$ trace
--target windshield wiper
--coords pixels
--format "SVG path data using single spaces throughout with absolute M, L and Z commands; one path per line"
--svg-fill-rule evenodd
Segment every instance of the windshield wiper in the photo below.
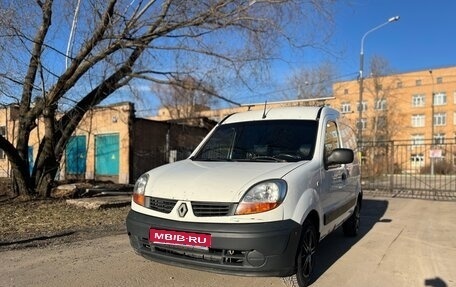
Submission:
M 250 160 L 254 161 L 271 162 L 286 162 L 286 160 L 278 158 L 271 156 L 255 156 L 250 159 Z
M 194 157 L 190 159 L 193 161 L 203 161 L 220 162 L 232 162 L 236 161 L 236 160 L 224 158 L 196 158 Z

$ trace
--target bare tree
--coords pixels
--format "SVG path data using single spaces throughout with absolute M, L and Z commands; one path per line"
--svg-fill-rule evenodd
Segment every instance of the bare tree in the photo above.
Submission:
M 397 126 L 400 126 L 397 121 L 401 118 L 398 115 L 399 111 L 395 108 L 398 99 L 394 93 L 396 90 L 397 78 L 391 77 L 392 71 L 387 60 L 379 56 L 374 56 L 371 61 L 370 66 L 371 73 L 369 78 L 365 81 L 366 98 L 371 100 L 372 104 L 371 108 L 366 113 L 368 125 L 368 129 L 364 136 L 365 140 L 370 148 L 366 148 L 366 153 L 368 162 L 369 170 L 375 174 L 385 173 L 389 167 L 378 163 L 388 162 L 385 157 L 390 157 L 391 147 L 389 142 L 398 131 Z
M 3 1 L 0 5 L 0 46 L 2 50 L 0 62 L 3 91 L 1 103 L 16 104 L 19 110 L 18 127 L 14 140 L 0 136 L 0 148 L 4 150 L 11 164 L 14 191 L 18 194 L 48 196 L 68 141 L 86 112 L 110 96 L 123 86 L 133 83 L 132 79 L 143 79 L 164 84 L 176 79 L 185 79 L 185 75 L 198 79 L 212 71 L 212 78 L 225 76 L 245 78 L 256 64 L 266 64 L 268 60 L 275 56 L 279 43 L 301 48 L 317 44 L 323 28 L 322 24 L 330 19 L 333 0 L 307 1 L 279 0 L 248 1 L 242 0 L 205 0 L 197 1 L 175 0 L 91 0 L 87 1 L 53 0 L 26 0 L 22 1 Z M 44 130 L 31 175 L 29 171 L 28 147 L 31 132 L 40 120 L 44 123 Z M 293 31 L 307 31 L 305 37 L 291 33 Z
M 330 62 L 325 62 L 315 67 L 303 69 L 296 73 L 291 76 L 289 80 L 289 85 L 291 88 L 291 93 L 286 97 L 296 99 L 303 99 L 322 98 L 329 97 L 333 95 L 332 86 L 336 73 L 336 69 Z
M 398 129 L 392 128 L 397 125 L 397 117 L 398 110 L 394 108 L 398 100 L 395 94 L 398 79 L 394 77 L 391 77 L 392 71 L 387 60 L 379 56 L 374 56 L 371 61 L 370 65 L 371 75 L 365 82 L 366 98 L 372 99 L 373 107 L 367 113 L 369 126 L 369 130 L 366 136 L 366 140 L 371 141 L 375 143 L 379 141 L 387 141 L 392 139 L 397 130 Z
M 198 117 L 201 111 L 209 109 L 215 102 L 216 98 L 214 96 L 216 92 L 213 87 L 188 76 L 183 79 L 177 79 L 167 84 L 156 84 L 152 86 L 152 89 L 159 99 L 162 107 L 166 108 L 171 119 L 189 119 Z

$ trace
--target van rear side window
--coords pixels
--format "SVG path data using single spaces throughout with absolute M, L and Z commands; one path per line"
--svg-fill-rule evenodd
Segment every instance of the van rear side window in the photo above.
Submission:
M 254 161 L 277 162 L 293 162 L 312 159 L 314 151 L 318 125 L 317 121 L 309 120 L 269 120 L 265 121 L 242 122 L 222 125 L 217 128 L 206 143 L 192 160 L 207 161 Z

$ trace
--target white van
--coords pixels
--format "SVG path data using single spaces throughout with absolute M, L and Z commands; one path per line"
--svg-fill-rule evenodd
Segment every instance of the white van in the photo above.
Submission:
M 126 223 L 131 245 L 138 254 L 154 261 L 202 270 L 239 275 L 270 276 L 288 277 L 287 281 L 292 285 L 307 286 L 310 282 L 315 260 L 315 251 L 320 240 L 341 225 L 346 235 L 355 236 L 358 231 L 362 198 L 359 163 L 354 155 L 356 141 L 352 129 L 341 121 L 339 112 L 328 107 L 291 107 L 239 113 L 227 117 L 214 128 L 194 151 L 188 159 L 156 168 L 140 176 L 135 186 L 131 208 Z

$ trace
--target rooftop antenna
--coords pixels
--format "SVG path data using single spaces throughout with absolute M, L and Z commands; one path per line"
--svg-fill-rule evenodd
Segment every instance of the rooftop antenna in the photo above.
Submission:
M 266 117 L 266 112 L 267 104 L 267 100 L 266 100 L 264 105 L 264 109 L 262 119 L 265 119 Z

